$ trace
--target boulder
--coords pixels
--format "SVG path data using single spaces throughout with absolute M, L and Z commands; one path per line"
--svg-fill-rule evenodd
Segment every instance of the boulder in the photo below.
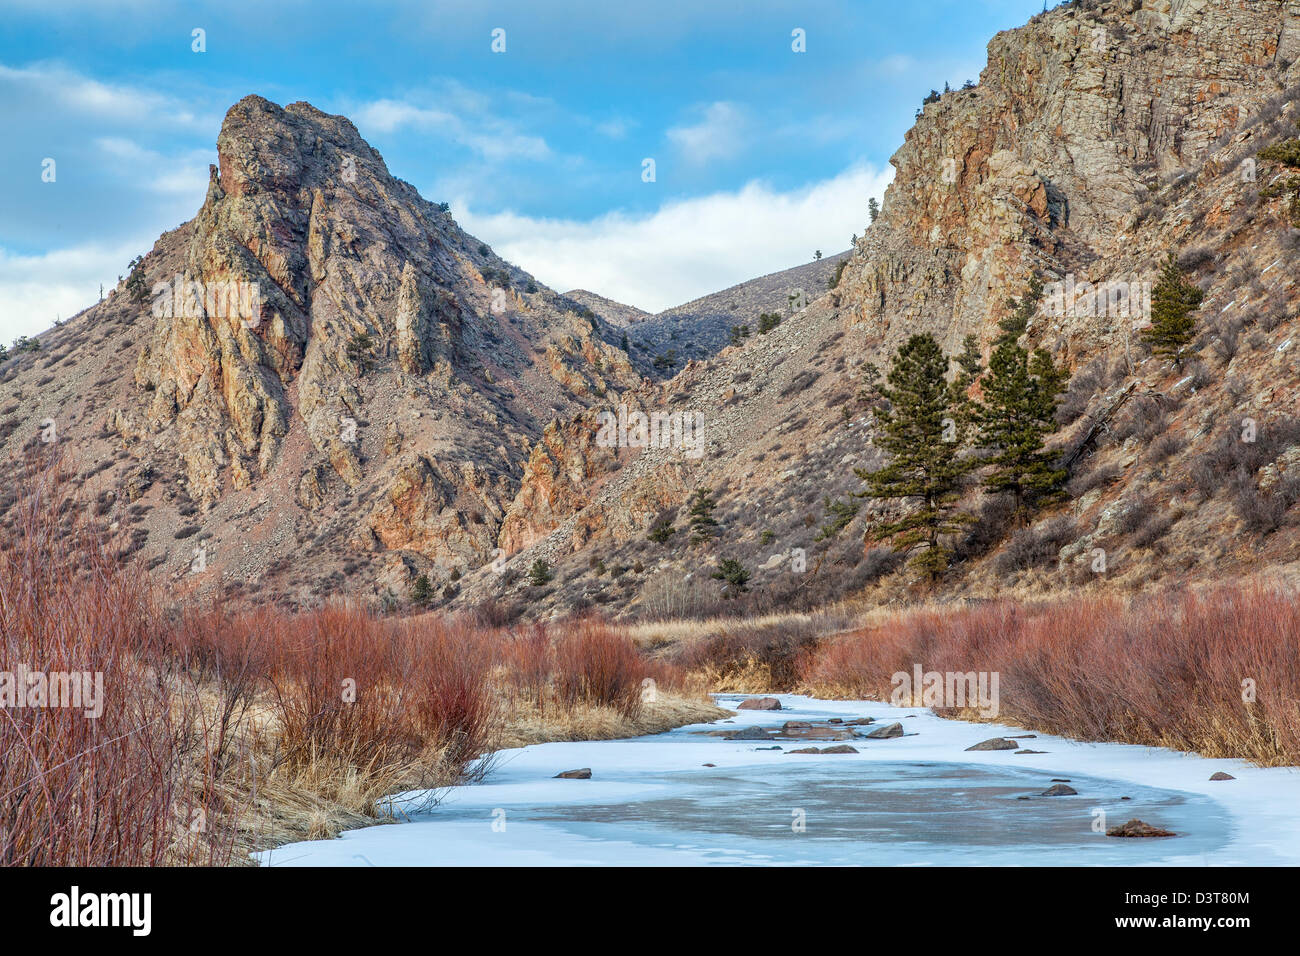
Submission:
M 725 739 L 734 740 L 766 740 L 770 739 L 771 735 L 767 729 L 760 727 L 750 727 L 724 734 Z
M 590 768 L 582 768 L 567 771 L 556 774 L 554 778 L 571 779 L 589 779 L 593 776 Z
M 1223 781 L 1236 779 L 1235 777 L 1225 772 L 1220 771 L 1215 773 L 1210 777 L 1210 781 Z
M 737 709 L 742 710 L 782 710 L 780 702 L 777 698 L 769 697 L 762 697 L 760 698 L 750 698 L 743 701 L 739 704 Z
M 845 740 L 855 738 L 855 732 L 850 728 L 842 726 L 833 726 L 828 723 L 816 723 L 797 721 L 785 723 L 779 732 L 779 736 L 783 738 L 811 740 Z
M 1019 749 L 1020 745 L 1011 740 L 1000 737 L 995 737 L 981 742 L 967 748 L 966 751 L 989 751 L 1012 750 Z
M 901 723 L 895 722 L 887 725 L 884 725 L 866 733 L 864 736 L 871 739 L 889 739 L 903 736 L 904 732 Z
M 1135 818 L 1121 825 L 1109 828 L 1106 832 L 1106 836 L 1119 837 L 1142 838 L 1151 837 L 1167 837 L 1176 836 L 1174 832 L 1162 829 Z
M 1041 794 L 1043 796 L 1060 796 L 1077 795 L 1077 791 L 1068 785 L 1063 783 L 1057 783 Z

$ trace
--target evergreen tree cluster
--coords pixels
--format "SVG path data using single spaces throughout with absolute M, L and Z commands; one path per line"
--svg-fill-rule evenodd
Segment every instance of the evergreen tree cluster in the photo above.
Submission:
M 953 551 L 946 541 L 973 519 L 955 507 L 973 473 L 982 472 L 980 483 L 987 493 L 1011 495 L 1017 519 L 1060 495 L 1067 474 L 1044 447 L 1047 438 L 1056 431 L 1055 413 L 1070 376 L 1041 348 L 1030 350 L 1020 343 L 1041 301 L 1044 287 L 1034 278 L 1022 297 L 1010 301 L 985 369 L 978 340 L 968 335 L 958 356 L 948 357 L 931 334 L 915 334 L 899 349 L 884 383 L 872 386 L 883 400 L 876 411 L 880 429 L 876 444 L 891 456 L 887 464 L 876 470 L 854 469 L 866 485 L 856 496 L 903 501 L 907 507 L 900 516 L 877 523 L 871 533 L 878 540 L 888 540 L 897 553 L 911 554 L 911 565 L 929 579 L 940 577 L 949 565 Z M 835 534 L 835 519 L 824 530 Z M 969 394 L 978 383 L 979 398 Z

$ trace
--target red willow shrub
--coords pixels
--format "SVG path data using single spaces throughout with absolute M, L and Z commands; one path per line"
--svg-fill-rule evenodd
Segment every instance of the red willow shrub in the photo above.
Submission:
M 487 641 L 464 622 L 427 616 L 396 621 L 384 619 L 358 606 L 341 602 L 290 615 L 257 608 L 234 618 L 242 633 L 254 632 L 245 622 L 270 629 L 273 636 L 266 644 L 265 670 L 280 727 L 280 742 L 289 765 L 304 768 L 325 760 L 348 764 L 376 778 L 424 763 L 430 785 L 461 778 L 475 759 L 489 749 L 498 714 L 489 674 L 494 655 Z M 430 749 L 439 752 L 436 762 L 428 763 Z
M 546 625 L 535 623 L 503 640 L 502 647 L 503 667 L 509 688 L 514 692 L 528 698 L 539 710 L 544 710 L 546 693 L 555 669 L 555 651 Z
M 818 625 L 811 621 L 794 620 L 771 622 L 731 622 L 717 633 L 705 639 L 684 644 L 677 654 L 675 662 L 688 671 L 711 669 L 723 680 L 741 675 L 749 668 L 757 666 L 765 670 L 773 692 L 793 691 L 801 679 L 806 659 L 818 645 Z
M 648 689 L 682 690 L 688 683 L 686 671 L 674 663 L 645 657 L 628 636 L 595 616 L 552 624 L 534 623 L 498 638 L 500 674 L 512 697 L 523 697 L 543 711 L 550 696 L 559 707 L 570 711 L 581 705 L 612 707 L 628 718 L 639 716 L 642 703 L 655 699 Z
M 1133 597 L 1082 597 L 1023 606 L 1009 601 L 946 610 L 918 609 L 901 613 L 889 621 L 825 643 L 805 662 L 803 684 L 814 693 L 889 698 L 893 673 L 913 670 L 1000 673 L 1000 719 L 1079 738 L 1169 746 L 1215 756 L 1246 757 L 1265 764 L 1300 764 L 1300 708 L 1294 693 L 1300 682 L 1300 607 L 1293 592 L 1278 586 L 1231 584 L 1200 592 L 1176 591 Z
M 589 618 L 569 623 L 555 644 L 555 694 L 562 706 L 571 709 L 582 703 L 610 707 L 629 718 L 635 718 L 640 714 L 642 702 L 641 683 L 647 675 L 641 656 L 632 640 L 598 619 Z
M 478 630 L 461 617 L 451 618 L 428 616 L 400 621 L 395 625 L 394 646 L 400 666 L 395 678 L 404 700 L 408 702 L 416 730 L 442 751 L 444 769 L 449 768 L 459 777 L 464 775 L 473 761 L 491 747 L 501 718 L 498 701 L 492 685 L 491 670 L 497 653 L 487 633 Z
M 10 692 L 0 708 L 0 863 L 11 865 L 155 865 L 180 862 L 222 864 L 230 859 L 231 841 L 216 835 L 220 828 L 201 826 L 198 839 L 191 838 L 191 825 L 217 815 L 210 784 L 188 759 L 199 735 L 194 694 L 167 679 L 157 634 L 162 629 L 143 574 L 123 567 L 84 523 L 57 464 L 43 468 L 29 461 L 21 478 L 22 495 L 8 509 L 0 533 L 0 668 L 8 677 Z M 23 669 L 48 676 L 90 674 L 95 707 L 54 706 L 53 695 L 42 703 L 16 673 Z M 102 680 L 102 694 L 94 695 L 94 680 Z

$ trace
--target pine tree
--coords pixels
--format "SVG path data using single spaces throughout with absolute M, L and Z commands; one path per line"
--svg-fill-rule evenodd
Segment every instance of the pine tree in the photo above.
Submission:
M 1158 281 L 1152 292 L 1152 325 L 1143 334 L 1143 339 L 1151 345 L 1154 355 L 1172 359 L 1176 366 L 1181 366 L 1184 350 L 1195 335 L 1195 318 L 1192 314 L 1200 305 L 1205 293 L 1185 279 L 1171 251 L 1168 256 Z
M 975 407 L 973 418 L 977 431 L 976 447 L 989 453 L 983 462 L 993 467 L 982 483 L 987 492 L 1012 494 L 1015 514 L 1020 515 L 1028 503 L 1036 503 L 1059 496 L 1067 471 L 1055 467 L 1055 456 L 1044 450 L 1045 439 L 1057 430 L 1055 413 L 1069 377 L 1065 367 L 1058 368 L 1044 349 L 1036 349 L 1032 354 L 1018 343 L 1042 300 L 1042 283 L 1034 276 L 1024 296 L 1009 301 L 1010 313 L 998 324 L 1002 331 L 993 348 L 987 374 L 981 380 L 982 401 Z
M 433 589 L 429 578 L 427 574 L 421 574 L 414 583 L 411 589 L 410 595 L 412 603 L 419 606 L 425 606 L 429 604 L 433 597 Z
M 1027 503 L 1057 497 L 1066 476 L 1065 470 L 1054 467 L 1054 455 L 1044 450 L 1044 439 L 1057 430 L 1054 415 L 1067 378 L 1065 371 L 1057 368 L 1044 350 L 1036 350 L 1032 355 L 1013 341 L 1006 340 L 996 347 L 990 359 L 989 372 L 981 382 L 983 398 L 976 416 L 979 435 L 976 446 L 991 453 L 984 461 L 993 467 L 982 483 L 986 490 L 995 493 L 1010 493 L 1013 497 L 1015 513 L 1019 516 Z
M 882 428 L 876 444 L 892 456 L 890 463 L 878 470 L 854 469 L 867 487 L 856 496 L 917 501 L 917 507 L 896 520 L 881 523 L 873 529 L 875 539 L 891 539 L 894 552 L 905 554 L 923 548 L 911 561 L 912 566 L 934 579 L 945 570 L 952 551 L 941 544 L 941 536 L 954 534 L 971 519 L 953 508 L 963 479 L 974 463 L 959 457 L 963 428 L 947 373 L 949 361 L 931 334 L 916 334 L 898 350 L 885 384 L 878 389 L 890 405 L 877 413 Z
M 653 524 L 648 533 L 647 536 L 650 541 L 660 544 L 666 543 L 676 531 L 671 519 L 664 519 Z
M 732 558 L 722 558 L 719 562 L 717 570 L 711 574 L 711 578 L 726 581 L 725 596 L 729 599 L 735 598 L 740 594 L 748 591 L 747 584 L 751 576 L 740 561 Z
M 357 367 L 361 374 L 371 370 L 375 364 L 374 352 L 375 344 L 369 333 L 363 330 L 354 334 L 347 345 L 346 352 L 347 356 Z
M 964 338 L 962 351 L 955 359 L 958 370 L 951 384 L 952 401 L 965 423 L 970 423 L 973 407 L 966 394 L 972 385 L 983 374 L 982 354 L 978 338 L 974 335 L 968 335 Z
M 1036 275 L 1028 281 L 1026 293 L 1019 299 L 1009 298 L 1007 304 L 1009 311 L 998 323 L 1002 334 L 994 344 L 1000 343 L 1005 337 L 1016 341 L 1026 332 L 1031 321 L 1037 312 L 1043 296 L 1044 287 L 1042 282 Z
M 691 543 L 697 543 L 713 538 L 717 534 L 718 522 L 711 516 L 716 503 L 711 495 L 711 490 L 703 488 L 697 488 L 691 496 L 688 517 Z
M 959 367 L 959 373 L 957 381 L 964 382 L 966 388 L 978 378 L 982 371 L 982 355 L 978 338 L 971 333 L 964 338 L 962 352 L 957 356 L 956 361 Z
M 835 538 L 858 515 L 861 505 L 851 502 L 844 502 L 837 499 L 833 500 L 828 496 L 824 496 L 824 506 L 827 520 L 814 536 L 814 541 L 819 542 Z
M 125 288 L 132 302 L 138 304 L 143 304 L 147 299 L 149 294 L 143 266 L 143 256 L 136 256 L 129 264 L 129 270 Z
M 538 558 L 531 565 L 528 571 L 529 583 L 535 587 L 540 587 L 552 580 L 553 574 L 549 565 L 544 559 Z
M 868 207 L 870 222 L 874 223 L 877 219 L 880 213 L 880 209 L 878 201 L 873 197 L 869 198 Z

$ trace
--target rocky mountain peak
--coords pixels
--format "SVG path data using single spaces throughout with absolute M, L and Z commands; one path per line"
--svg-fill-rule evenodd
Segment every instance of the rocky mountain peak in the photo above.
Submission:
M 303 188 L 310 189 L 335 183 L 344 178 L 353 165 L 362 166 L 373 178 L 390 179 L 383 157 L 363 139 L 353 123 L 346 117 L 328 114 L 305 102 L 296 102 L 282 108 L 260 96 L 249 95 L 232 106 L 225 116 L 217 142 L 222 189 L 235 196 L 264 191 L 276 191 L 289 195 Z
M 496 255 L 458 227 L 449 213 L 394 176 L 350 121 L 299 102 L 284 108 L 251 95 L 230 108 L 217 141 L 217 165 L 196 218 L 161 238 L 142 263 L 145 297 L 133 298 L 125 285 L 51 336 L 106 372 L 82 392 L 72 379 L 48 396 L 52 415 L 69 416 L 78 403 L 103 410 L 98 430 L 82 436 L 75 453 L 110 498 L 132 509 L 132 545 L 179 579 L 188 575 L 187 548 L 167 547 L 173 530 L 204 536 L 208 585 L 269 585 L 300 600 L 346 564 L 368 593 L 403 593 L 417 570 L 466 571 L 490 560 L 531 451 L 546 425 L 642 385 L 611 326 Z M 315 565 L 291 567 L 282 562 L 305 548 L 318 556 Z M 141 472 L 153 476 L 128 495 L 125 486 Z M 92 349 L 84 343 L 96 327 L 104 333 Z M 249 518 L 271 499 L 280 506 Z M 135 371 L 124 378 L 121 355 Z

